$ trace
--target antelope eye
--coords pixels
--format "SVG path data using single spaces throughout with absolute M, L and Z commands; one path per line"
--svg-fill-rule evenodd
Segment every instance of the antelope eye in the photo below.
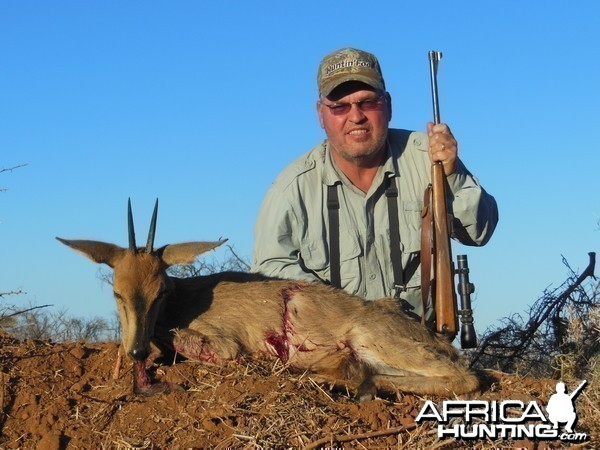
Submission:
M 113 292 L 113 294 L 115 298 L 116 299 L 120 301 L 123 301 L 123 297 L 118 293 L 117 292 Z

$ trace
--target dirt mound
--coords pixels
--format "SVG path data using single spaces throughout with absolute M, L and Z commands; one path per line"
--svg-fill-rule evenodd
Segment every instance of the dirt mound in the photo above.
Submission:
M 344 392 L 336 392 L 312 382 L 307 375 L 290 374 L 279 362 L 247 359 L 217 367 L 184 362 L 173 365 L 156 364 L 150 369 L 154 377 L 180 386 L 168 394 L 146 397 L 133 396 L 131 364 L 125 361 L 117 379 L 112 378 L 118 352 L 118 344 L 55 343 L 29 340 L 20 343 L 8 335 L 0 333 L 0 380 L 1 384 L 0 449 L 107 449 L 306 448 L 334 447 L 341 448 L 464 448 L 466 444 L 452 439 L 438 440 L 436 426 L 432 420 L 416 426 L 415 420 L 426 399 L 402 394 L 389 398 L 357 403 Z M 526 379 L 497 373 L 497 381 L 479 399 L 495 399 L 538 400 L 544 404 L 554 389 L 556 381 Z M 577 430 L 594 436 L 593 417 L 585 417 L 580 414 Z M 467 446 L 477 448 L 499 448 L 491 442 L 469 442 Z M 524 448 L 535 448 L 534 442 L 515 443 Z

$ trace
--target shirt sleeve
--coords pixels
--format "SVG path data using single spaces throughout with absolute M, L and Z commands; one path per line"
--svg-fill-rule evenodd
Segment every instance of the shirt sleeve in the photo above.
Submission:
M 300 280 L 316 281 L 319 277 L 303 270 L 300 254 L 299 235 L 300 237 L 299 222 L 286 194 L 278 185 L 274 184 L 268 192 L 259 211 L 254 231 L 254 246 L 252 264 L 252 271 L 271 277 Z
M 487 243 L 495 230 L 498 220 L 498 208 L 494 197 L 487 193 L 472 174 L 466 168 L 459 159 L 456 172 L 447 177 L 450 192 L 452 213 L 454 217 L 453 224 L 453 237 L 463 244 L 470 246 L 481 246 Z

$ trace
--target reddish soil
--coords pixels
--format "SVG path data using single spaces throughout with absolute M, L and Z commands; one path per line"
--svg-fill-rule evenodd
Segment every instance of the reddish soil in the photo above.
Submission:
M 19 342 L 0 331 L 0 380 L 1 386 L 0 449 L 193 449 L 216 448 L 508 448 L 562 448 L 560 442 L 459 441 L 437 438 L 436 425 L 432 420 L 416 426 L 415 419 L 427 398 L 401 394 L 357 404 L 348 394 L 317 385 L 306 375 L 289 373 L 279 362 L 260 360 L 243 360 L 219 367 L 183 362 L 172 365 L 153 364 L 151 371 L 154 378 L 180 385 L 170 393 L 147 397 L 133 396 L 131 362 L 124 361 L 118 379 L 112 379 L 118 352 L 118 344 L 55 343 L 31 340 Z M 529 379 L 495 373 L 496 382 L 475 398 L 491 400 L 536 400 L 545 405 L 557 381 Z M 597 404 L 587 408 L 585 400 L 578 400 L 579 421 L 576 430 L 597 438 L 599 432 Z M 598 443 L 592 440 L 581 446 L 591 448 Z

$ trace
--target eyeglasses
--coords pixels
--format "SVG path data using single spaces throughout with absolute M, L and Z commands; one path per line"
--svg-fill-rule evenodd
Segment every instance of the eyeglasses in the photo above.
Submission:
M 328 108 L 332 114 L 336 116 L 340 116 L 348 114 L 351 110 L 352 105 L 357 105 L 358 109 L 364 112 L 370 112 L 379 110 L 384 103 L 384 94 L 382 93 L 375 98 L 371 98 L 354 102 L 343 102 L 339 103 L 327 104 L 322 101 L 319 101 L 320 104 Z

